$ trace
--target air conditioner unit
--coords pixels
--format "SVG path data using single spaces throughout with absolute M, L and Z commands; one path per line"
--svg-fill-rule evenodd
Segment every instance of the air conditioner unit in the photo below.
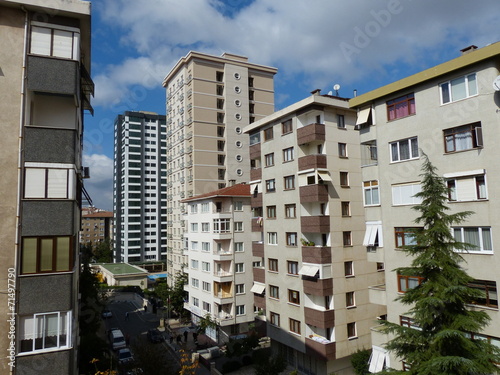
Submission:
M 81 176 L 83 179 L 90 178 L 90 171 L 89 167 L 82 167 L 81 172 Z

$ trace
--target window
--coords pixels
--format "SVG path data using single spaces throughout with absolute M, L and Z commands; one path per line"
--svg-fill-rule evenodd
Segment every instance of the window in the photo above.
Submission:
M 412 246 L 417 244 L 415 240 L 415 231 L 419 229 L 419 228 L 400 227 L 396 227 L 395 230 L 395 240 L 396 248 L 401 248 L 405 246 Z
M 268 232 L 268 244 L 273 245 L 277 245 L 278 243 L 277 236 L 277 232 Z
M 191 241 L 191 250 L 198 250 L 198 242 L 196 241 Z
M 201 212 L 204 213 L 208 213 L 209 211 L 209 203 L 202 203 L 201 206 Z
M 294 261 L 287 261 L 287 273 L 291 275 L 298 275 L 298 262 Z
M 354 291 L 351 291 L 346 293 L 346 307 L 354 307 L 355 305 L 355 295 Z
M 209 262 L 202 262 L 202 271 L 209 272 L 210 272 L 211 268 L 211 266 Z
M 199 288 L 199 279 L 193 278 L 191 280 L 191 286 L 195 288 Z
M 478 305 L 498 308 L 498 300 L 496 283 L 495 281 L 479 280 L 475 280 L 468 285 L 472 288 L 477 289 L 483 292 L 484 296 L 483 298 L 479 298 L 473 303 Z
M 406 316 L 400 316 L 400 325 L 405 327 L 421 330 L 421 328 L 416 324 L 414 319 Z
M 347 147 L 346 143 L 338 143 L 338 153 L 339 157 L 343 158 L 347 158 Z
M 357 336 L 356 327 L 356 323 L 354 322 L 352 322 L 347 324 L 347 335 L 349 339 L 358 337 Z
M 447 179 L 448 195 L 449 201 L 470 201 L 487 199 L 487 194 L 485 178 L 484 174 L 473 176 L 465 176 L 461 173 L 462 175 Z M 445 174 L 445 178 L 448 176 L 452 176 L 455 174 Z M 484 169 L 479 172 L 484 173 Z
M 278 327 L 280 326 L 280 315 L 276 313 L 272 312 L 270 312 L 270 324 L 271 324 Z
M 216 233 L 230 233 L 230 219 L 214 219 L 213 222 L 213 232 Z
M 450 81 L 446 82 L 440 84 L 441 104 L 445 104 L 456 101 L 464 99 L 478 94 L 476 78 L 476 72 L 468 75 L 456 78 Z
M 298 291 L 294 290 L 288 289 L 288 302 L 294 304 L 299 305 L 300 303 L 300 295 Z
M 30 53 L 39 55 L 79 60 L 80 44 L 80 38 L 79 29 L 67 27 L 57 25 L 57 29 L 53 27 L 56 25 L 43 24 L 35 22 L 32 22 L 31 37 L 31 46 Z
M 390 121 L 405 117 L 416 113 L 415 105 L 415 101 L 414 94 L 412 93 L 407 95 L 391 100 L 387 102 L 387 113 L 388 121 Z
M 384 271 L 385 269 L 385 264 L 382 262 L 378 262 L 377 261 L 376 266 L 377 271 Z
M 420 183 L 413 183 L 409 184 L 392 185 L 392 205 L 405 205 L 420 204 L 422 199 L 414 196 L 421 191 L 421 187 Z
M 378 182 L 377 180 L 374 180 L 370 181 L 366 181 L 363 183 L 364 197 L 364 202 L 365 206 L 378 205 L 380 204 L 379 197 L 379 193 Z
M 299 335 L 301 334 L 301 332 L 300 321 L 289 318 L 289 327 L 290 331 Z
M 339 171 L 340 177 L 340 186 L 343 187 L 349 187 L 349 179 L 348 172 L 345 172 L 341 171 L 340 173 Z
M 469 245 L 466 249 L 467 251 L 476 252 L 493 252 L 492 244 L 491 229 L 490 227 L 453 227 L 453 234 L 456 241 L 465 243 Z
M 31 316 L 19 317 L 20 323 L 18 327 L 19 331 L 20 345 L 19 352 L 28 352 L 51 349 L 66 348 L 70 347 L 71 343 L 71 321 L 72 323 L 71 311 L 66 312 L 55 312 L 39 314 L 35 314 Z
M 270 298 L 279 299 L 279 287 L 272 285 L 270 285 L 269 288 L 269 294 Z
M 283 122 L 282 123 L 282 134 L 287 134 L 292 132 L 293 130 L 292 124 L 292 120 L 290 119 Z
M 249 142 L 250 146 L 253 145 L 260 143 L 260 134 L 258 131 L 257 133 L 251 134 L 250 134 L 249 138 Z
M 287 232 L 286 235 L 286 242 L 287 246 L 297 246 L 297 233 L 295 232 Z
M 192 258 L 191 263 L 191 268 L 194 269 L 198 269 L 199 265 L 199 264 L 198 260 L 193 260 Z
M 199 307 L 199 299 L 195 297 L 193 297 L 192 300 L 193 305 L 197 307 Z
M 191 223 L 191 232 L 198 232 L 198 223 Z
M 205 302 L 203 302 L 203 310 L 209 312 L 211 312 L 211 305 L 209 303 Z
M 245 284 L 236 284 L 235 286 L 235 290 L 236 294 L 244 294 L 245 292 Z
M 390 143 L 390 147 L 391 159 L 392 162 L 403 161 L 412 159 L 416 159 L 419 157 L 418 142 L 417 136 L 412 138 L 406 139 Z
M 288 162 L 293 160 L 294 158 L 294 148 L 292 147 L 288 147 L 290 148 L 283 149 L 283 162 Z
M 284 179 L 284 190 L 291 190 L 295 189 L 295 176 L 285 176 Z
M 285 217 L 288 218 L 296 218 L 296 204 L 285 204 Z
M 241 315 L 245 315 L 245 305 L 236 305 L 236 314 L 237 316 Z
M 236 263 L 235 266 L 235 272 L 238 273 L 243 273 L 244 271 L 244 263 Z
M 448 153 L 467 150 L 484 147 L 483 146 L 482 127 L 480 122 L 465 125 L 454 128 L 447 129 L 443 131 L 445 146 L 445 152 Z
M 270 153 L 265 155 L 265 165 L 266 167 L 273 166 L 274 164 L 274 153 Z
M 203 223 L 201 224 L 202 226 L 202 232 L 208 232 L 210 231 L 210 227 L 209 223 Z
M 267 206 L 266 209 L 267 217 L 268 219 L 272 219 L 276 218 L 276 206 Z
M 225 72 L 217 71 L 216 74 L 216 80 L 217 82 L 221 82 L 223 81 L 224 73 Z
M 354 276 L 353 261 L 346 261 L 345 263 L 344 261 L 344 265 L 345 275 L 347 277 Z
M 203 291 L 205 291 L 210 292 L 211 290 L 211 284 L 207 282 L 203 281 L 202 286 Z
M 364 166 L 373 165 L 377 164 L 378 157 L 377 150 L 377 145 L 375 140 L 367 142 L 361 144 L 361 165 Z
M 350 209 L 350 202 L 341 202 L 341 213 L 343 217 L 347 217 L 351 216 Z
M 25 198 L 70 199 L 74 199 L 74 191 L 76 188 L 76 178 L 75 171 L 71 169 L 39 168 L 25 168 Z
M 269 271 L 278 272 L 278 259 L 269 258 L 268 260 L 269 270 Z
M 26 237 L 22 239 L 21 274 L 27 274 L 53 272 L 58 272 L 71 271 L 73 268 L 73 241 L 71 237 Z
M 235 222 L 234 225 L 234 231 L 237 232 L 243 232 L 243 222 Z
M 275 184 L 275 179 L 268 179 L 270 180 L 266 180 L 266 192 L 275 192 L 276 189 Z
M 210 243 L 208 242 L 202 242 L 202 251 L 209 252 L 210 250 Z
M 338 114 L 337 117 L 337 124 L 338 128 L 345 129 L 346 127 L 345 123 L 345 119 L 344 115 Z
M 406 276 L 398 274 L 397 276 L 398 280 L 398 291 L 403 293 L 410 289 L 412 289 L 416 287 L 422 283 L 424 279 L 423 277 L 415 276 Z
M 241 201 L 236 201 L 232 204 L 234 204 L 234 211 L 243 211 L 243 202 Z
M 343 234 L 343 246 L 352 246 L 352 242 L 351 233 L 350 231 L 344 231 Z
M 273 139 L 273 128 L 271 127 L 264 130 L 264 139 L 265 141 Z
M 243 252 L 244 250 L 244 243 L 242 242 L 235 242 L 234 245 L 234 251 L 237 252 Z

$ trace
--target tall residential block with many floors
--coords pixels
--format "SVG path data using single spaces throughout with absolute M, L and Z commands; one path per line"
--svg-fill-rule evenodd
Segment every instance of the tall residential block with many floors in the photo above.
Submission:
M 500 278 L 498 270 L 500 245 L 500 209 L 494 197 L 500 192 L 496 183 L 500 175 L 499 155 L 500 125 L 500 91 L 495 91 L 493 83 L 500 73 L 500 42 L 478 49 L 474 45 L 462 51 L 462 56 L 352 99 L 349 106 L 358 110 L 357 126 L 360 133 L 362 160 L 362 173 L 366 226 L 365 244 L 367 248 L 369 261 L 385 266 L 385 281 L 378 285 L 374 284 L 370 287 L 370 297 L 373 302 L 387 307 L 387 319 L 391 322 L 414 328 L 412 320 L 406 313 L 411 308 L 402 304 L 395 299 L 422 281 L 418 277 L 402 276 L 392 270 L 410 265 L 411 259 L 399 249 L 414 242 L 410 231 L 418 214 L 412 207 L 421 202 L 413 195 L 420 191 L 422 153 L 426 154 L 446 183 L 449 189 L 448 205 L 450 213 L 470 210 L 474 212 L 465 222 L 449 228 L 456 240 L 472 244 L 468 251 L 461 254 L 466 262 L 462 265 L 474 280 L 470 285 L 484 292 L 484 298 L 478 300 L 470 309 L 481 309 L 487 311 L 492 320 L 484 332 L 471 332 L 479 339 L 487 339 L 500 347 L 500 321 L 497 288 Z M 385 352 L 382 345 L 389 339 L 375 326 L 372 331 L 374 349 L 369 371 L 378 373 L 385 365 L 402 370 L 406 365 L 393 355 Z M 376 230 L 378 238 L 371 235 Z
M 0 296 L 0 349 L 1 353 L 0 370 L 1 374 L 78 374 L 79 315 L 81 306 L 78 297 L 79 272 L 80 268 L 79 249 L 80 214 L 83 176 L 81 160 L 82 154 L 84 111 L 92 111 L 90 100 L 94 87 L 90 75 L 90 2 L 74 0 L 54 0 L 49 2 L 38 0 L 5 0 L 0 3 L 0 48 L 3 52 L 0 61 L 0 120 L 2 131 L 0 142 L 0 163 L 2 171 L 0 182 L 0 281 L 2 285 Z
M 254 121 L 272 113 L 274 109 L 274 91 L 273 78 L 277 69 L 261 65 L 250 63 L 246 57 L 226 53 L 219 57 L 191 51 L 187 56 L 181 58 L 165 78 L 163 84 L 166 89 L 167 103 L 167 137 L 168 141 L 167 158 L 167 172 L 168 188 L 167 193 L 168 247 L 167 270 L 171 276 L 186 266 L 186 258 L 183 254 L 183 237 L 187 229 L 185 225 L 186 204 L 180 200 L 213 191 L 227 186 L 229 181 L 233 180 L 237 183 L 249 181 L 250 165 L 248 155 L 248 136 L 242 133 L 243 127 Z
M 321 94 L 317 89 L 311 96 L 250 125 L 243 130 L 250 135 L 251 174 L 253 254 L 257 259 L 253 264 L 254 284 L 252 288 L 255 306 L 265 310 L 267 333 L 275 350 L 282 354 L 289 364 L 304 373 L 315 374 L 352 374 L 350 356 L 357 351 L 371 346 L 370 328 L 376 318 L 384 313 L 386 307 L 369 304 L 368 286 L 383 282 L 383 274 L 376 264 L 367 262 L 366 249 L 363 245 L 364 224 L 361 182 L 359 135 L 354 129 L 356 113 L 348 108 L 348 99 Z
M 127 111 L 123 115 L 119 115 L 115 121 L 114 148 L 113 205 L 115 226 L 114 241 L 115 252 L 114 257 L 116 262 L 134 262 L 157 261 L 166 259 L 167 235 L 166 210 L 167 190 L 166 171 L 167 167 L 166 156 L 166 120 L 164 115 L 148 112 L 133 112 Z

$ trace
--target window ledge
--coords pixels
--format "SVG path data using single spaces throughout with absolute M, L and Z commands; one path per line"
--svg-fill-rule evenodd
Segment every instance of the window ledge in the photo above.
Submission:
M 300 304 L 298 304 L 291 302 L 287 302 L 287 304 L 292 306 L 299 307 L 300 307 Z
M 353 309 L 357 307 L 358 306 L 354 305 L 352 306 L 346 306 L 346 309 L 350 310 L 348 309 Z
M 348 337 L 348 339 L 349 341 L 358 339 L 358 337 L 356 336 L 352 336 L 354 337 Z

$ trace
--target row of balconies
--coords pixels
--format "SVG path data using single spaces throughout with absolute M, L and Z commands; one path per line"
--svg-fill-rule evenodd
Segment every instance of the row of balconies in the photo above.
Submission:
M 323 246 L 302 246 L 302 262 L 316 264 L 327 264 L 332 262 L 332 258 L 331 247 Z M 252 255 L 260 258 L 264 258 L 264 243 L 259 241 L 253 241 L 252 244 Z
M 321 215 L 317 216 L 301 216 L 301 232 L 306 233 L 325 233 L 330 232 L 330 216 L 326 215 Z M 259 217 L 260 218 L 252 218 L 252 232 L 263 232 L 263 226 L 264 222 L 263 218 Z

